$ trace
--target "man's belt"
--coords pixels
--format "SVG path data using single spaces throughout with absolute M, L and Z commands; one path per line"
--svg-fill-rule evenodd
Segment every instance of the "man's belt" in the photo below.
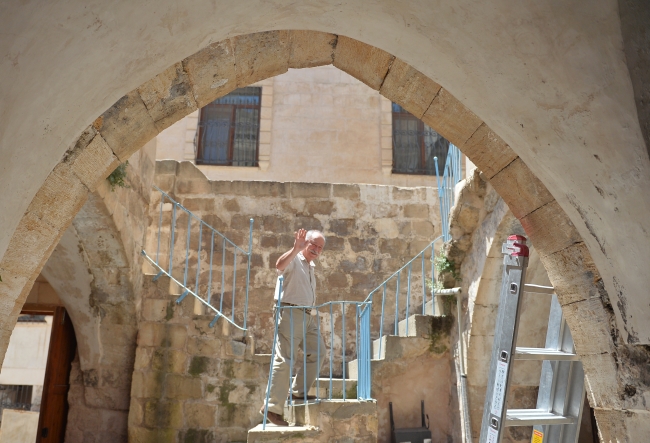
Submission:
M 281 306 L 300 307 L 303 305 L 298 305 L 290 303 L 285 302 L 281 302 L 280 305 Z M 312 308 L 313 309 L 309 309 L 309 314 L 313 316 L 319 315 L 318 314 L 317 310 Z M 303 308 L 306 309 L 308 308 Z

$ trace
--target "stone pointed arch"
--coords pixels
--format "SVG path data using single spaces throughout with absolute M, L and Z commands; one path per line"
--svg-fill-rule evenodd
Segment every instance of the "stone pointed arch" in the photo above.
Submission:
M 49 175 L 29 205 L 11 239 L 0 265 L 0 272 L 5 283 L 2 288 L 3 315 L 0 321 L 0 355 L 4 355 L 11 330 L 33 282 L 72 219 L 98 184 L 120 161 L 124 161 L 159 132 L 195 109 L 236 88 L 296 68 L 332 64 L 355 77 L 418 116 L 460 148 L 481 170 L 520 221 L 538 251 L 563 304 L 590 382 L 592 405 L 603 409 L 641 408 L 641 390 L 628 399 L 625 380 L 635 380 L 637 364 L 622 361 L 621 354 L 615 359 L 617 347 L 612 338 L 618 335 L 609 298 L 586 244 L 567 215 L 544 185 L 517 154 L 486 124 L 445 89 L 403 61 L 380 49 L 343 36 L 309 31 L 269 31 L 231 38 L 211 45 L 175 64 L 120 99 L 81 134 L 74 145 Z

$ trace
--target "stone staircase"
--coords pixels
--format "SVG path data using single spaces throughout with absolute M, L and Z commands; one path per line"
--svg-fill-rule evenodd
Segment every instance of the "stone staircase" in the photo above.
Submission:
M 373 356 L 371 362 L 373 401 L 356 401 L 357 361 L 353 360 L 348 363 L 346 373 L 348 377 L 345 381 L 346 400 L 343 400 L 343 380 L 335 378 L 332 382 L 332 399 L 328 399 L 330 382 L 328 378 L 321 378 L 318 393 L 322 400 L 305 404 L 298 402 L 292 406 L 285 406 L 285 419 L 290 423 L 290 427 L 280 427 L 267 423 L 265 431 L 261 423 L 248 432 L 248 442 L 320 442 L 340 440 L 345 441 L 373 441 L 390 442 L 387 408 L 394 395 L 383 393 L 384 386 L 405 373 L 405 368 L 411 366 L 413 361 L 439 357 L 447 354 L 449 347 L 449 334 L 453 321 L 452 316 L 412 315 L 398 324 L 398 335 L 385 335 L 373 342 Z M 419 390 L 415 387 L 406 396 L 418 399 L 413 403 L 419 414 Z M 409 388 L 407 383 L 400 383 L 405 390 L 401 392 L 402 397 Z M 440 435 L 437 441 L 447 441 L 447 435 Z M 316 385 L 309 392 L 313 395 L 317 394 Z M 425 312 L 432 312 L 431 304 L 428 304 Z M 441 360 L 444 366 L 449 366 L 449 360 Z

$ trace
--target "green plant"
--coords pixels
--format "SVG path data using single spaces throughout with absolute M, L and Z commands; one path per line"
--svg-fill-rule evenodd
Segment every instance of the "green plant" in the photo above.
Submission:
M 124 163 L 119 165 L 107 178 L 111 188 L 111 191 L 115 192 L 115 187 L 128 188 L 129 186 L 125 183 L 126 175 L 126 168 L 128 165 L 128 160 Z
M 450 260 L 441 252 L 434 260 L 435 268 L 439 276 L 440 275 L 449 274 L 454 280 L 458 281 L 462 280 L 460 276 L 456 270 L 456 266 L 454 261 Z

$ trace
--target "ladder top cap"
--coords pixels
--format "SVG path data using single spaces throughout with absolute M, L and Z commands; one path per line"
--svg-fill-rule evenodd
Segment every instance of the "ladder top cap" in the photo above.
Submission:
M 514 235 L 509 235 L 508 238 L 509 241 L 514 240 L 518 241 L 519 242 L 523 242 L 525 245 L 526 239 L 527 238 L 521 235 L 516 235 L 512 234 Z
M 529 250 L 526 244 L 526 237 L 519 235 L 509 235 L 505 244 L 502 252 L 514 257 L 520 256 L 527 257 L 529 256 Z

